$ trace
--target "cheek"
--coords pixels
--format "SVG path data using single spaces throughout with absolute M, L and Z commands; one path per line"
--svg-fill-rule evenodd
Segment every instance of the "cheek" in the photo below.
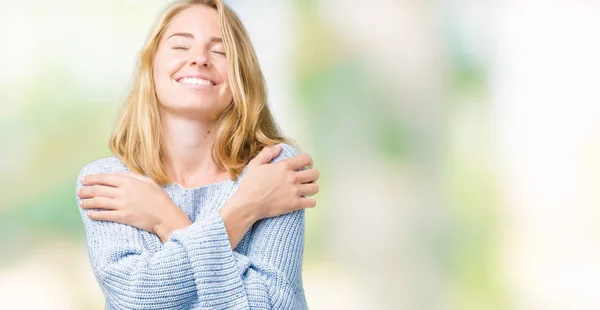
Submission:
M 154 76 L 156 80 L 165 79 L 165 80 L 170 79 L 173 74 L 178 70 L 185 61 L 182 57 L 169 53 L 169 51 L 161 51 L 159 50 L 156 55 L 154 63 Z
M 172 78 L 173 76 L 181 66 L 184 62 L 180 57 L 176 57 L 167 53 L 162 53 L 158 52 L 156 56 L 153 68 L 153 75 L 156 92 L 160 99 L 166 99 L 160 97 L 166 96 L 170 91 L 173 82 Z
M 168 80 L 165 80 L 162 66 L 155 64 L 154 68 L 153 69 L 153 75 L 154 85 L 157 97 L 161 103 L 164 99 L 165 93 L 167 92 L 168 86 Z
M 231 101 L 232 95 L 231 88 L 229 84 L 228 73 L 228 67 L 225 63 L 223 65 L 217 68 L 217 70 L 224 84 L 221 90 L 221 95 L 224 99 L 228 99 L 228 102 Z
M 233 95 L 228 83 L 227 83 L 221 88 L 220 93 L 221 101 L 225 107 L 225 108 L 231 104 L 233 99 Z
M 169 66 L 170 68 L 169 62 L 167 57 L 159 52 L 156 56 L 153 67 L 153 75 L 155 91 L 159 101 L 162 104 L 168 104 L 168 99 L 172 96 L 169 95 L 171 87 L 171 80 L 169 72 L 170 71 Z

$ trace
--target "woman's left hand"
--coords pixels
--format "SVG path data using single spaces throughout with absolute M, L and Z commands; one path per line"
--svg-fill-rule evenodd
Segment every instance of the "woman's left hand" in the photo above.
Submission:
M 82 186 L 76 195 L 81 199 L 81 207 L 85 209 L 102 209 L 100 210 L 88 210 L 88 216 L 94 220 L 111 221 L 133 226 L 158 235 L 163 242 L 167 240 L 171 232 L 189 226 L 191 222 L 184 212 L 177 206 L 173 202 L 164 190 L 150 178 L 129 172 L 113 174 L 97 174 L 85 176 L 81 181 Z

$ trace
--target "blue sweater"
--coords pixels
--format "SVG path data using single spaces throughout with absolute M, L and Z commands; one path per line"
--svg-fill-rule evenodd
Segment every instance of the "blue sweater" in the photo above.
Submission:
M 173 183 L 163 187 L 170 197 L 187 215 L 193 223 L 187 228 L 174 231 L 164 245 L 156 235 L 130 226 L 117 223 L 91 220 L 83 209 L 79 208 L 86 234 L 88 253 L 95 276 L 106 298 L 106 309 L 307 309 L 301 274 L 304 240 L 304 212 L 300 211 L 256 222 L 245 235 L 236 248 L 232 251 L 223 220 L 218 211 L 237 189 L 241 178 L 236 181 L 231 180 L 189 189 Z M 108 157 L 89 163 L 81 170 L 77 182 L 77 189 L 81 188 L 80 177 L 91 174 L 129 171 L 117 157 Z M 285 143 L 276 161 L 297 155 L 298 151 Z

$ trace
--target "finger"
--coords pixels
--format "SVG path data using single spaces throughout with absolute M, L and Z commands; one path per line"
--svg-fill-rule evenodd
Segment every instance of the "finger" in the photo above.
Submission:
M 317 169 L 306 169 L 308 170 L 304 170 L 296 172 L 296 180 L 300 183 L 308 183 L 317 181 L 319 177 L 319 173 Z
M 316 200 L 312 198 L 301 198 L 299 204 L 300 208 L 303 209 L 310 208 L 314 208 L 316 205 Z
M 248 164 L 257 165 L 261 165 L 269 163 L 274 158 L 278 156 L 282 149 L 281 145 L 273 145 L 275 146 L 266 147 L 262 149 L 260 153 Z
M 144 182 L 148 182 L 152 181 L 152 179 L 146 176 L 131 172 L 118 172 L 117 175 L 121 175 L 133 178 Z
M 115 222 L 117 221 L 119 217 L 119 213 L 118 211 L 106 210 L 89 210 L 87 213 L 88 217 L 93 220 L 106 221 L 110 221 Z
M 314 162 L 312 158 L 310 158 L 310 163 L 307 165 L 301 168 L 305 169 L 303 170 L 313 169 L 313 166 Z
M 80 203 L 80 207 L 84 209 L 102 209 L 113 210 L 118 209 L 116 204 L 116 200 L 112 198 L 102 197 L 94 197 L 92 198 L 86 199 L 82 199 Z
M 312 159 L 311 160 L 310 164 L 305 167 L 307 169 L 313 169 L 313 165 L 314 163 Z
M 314 195 L 319 192 L 319 188 L 318 184 L 314 183 L 308 183 L 306 184 L 301 184 L 299 190 L 300 194 L 303 196 L 310 196 Z
M 289 158 L 281 162 L 291 169 L 296 171 L 301 169 L 306 166 L 312 165 L 312 161 L 311 156 L 305 153 L 302 153 L 302 154 Z
M 91 185 L 89 186 L 84 186 L 79 189 L 77 194 L 79 198 L 84 199 L 96 197 L 103 197 L 112 198 L 116 197 L 118 192 L 117 188 L 112 187 L 108 186 L 98 185 Z
M 84 176 L 81 180 L 82 185 L 105 185 L 114 187 L 118 187 L 124 184 L 128 177 L 122 175 L 116 174 L 103 173 L 101 174 L 95 174 Z

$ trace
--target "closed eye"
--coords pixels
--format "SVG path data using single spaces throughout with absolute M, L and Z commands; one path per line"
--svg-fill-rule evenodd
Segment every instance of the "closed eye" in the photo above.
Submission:
M 211 51 L 214 53 L 219 54 L 225 56 L 226 55 L 225 52 L 215 51 Z
M 189 50 L 190 48 L 186 46 L 175 46 L 171 49 L 180 50 Z

